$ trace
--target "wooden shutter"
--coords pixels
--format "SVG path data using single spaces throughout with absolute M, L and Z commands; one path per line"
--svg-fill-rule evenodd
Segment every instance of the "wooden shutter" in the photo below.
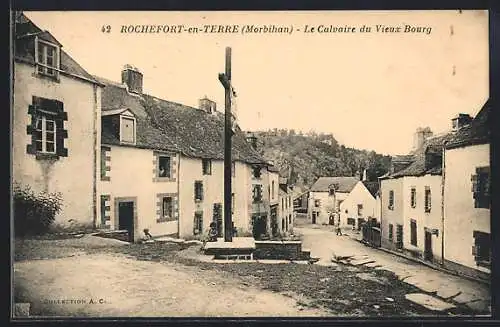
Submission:
M 471 176 L 471 182 L 472 182 L 471 186 L 471 190 L 474 194 L 474 199 L 476 196 L 476 192 L 477 194 L 479 190 L 478 189 L 479 184 L 478 181 L 478 176 L 479 175 L 475 174 Z

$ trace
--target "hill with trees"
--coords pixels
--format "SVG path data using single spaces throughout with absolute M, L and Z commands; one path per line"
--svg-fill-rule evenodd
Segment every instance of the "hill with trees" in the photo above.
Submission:
M 272 129 L 274 130 L 252 132 L 257 138 L 257 149 L 265 159 L 273 162 L 280 170 L 280 174 L 289 178 L 291 184 L 303 187 L 309 187 L 321 176 L 360 176 L 366 168 L 368 182 L 377 182 L 377 177 L 386 173 L 390 167 L 391 156 L 378 154 L 374 151 L 361 150 L 347 147 L 338 143 L 332 134 L 317 133 L 312 131 L 307 133 L 284 129 Z

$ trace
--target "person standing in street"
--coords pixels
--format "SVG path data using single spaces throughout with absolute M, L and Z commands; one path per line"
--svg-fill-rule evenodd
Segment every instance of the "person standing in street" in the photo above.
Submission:
M 335 212 L 334 217 L 335 221 L 336 233 L 337 237 L 338 235 L 342 236 L 341 228 L 340 223 L 340 216 L 338 212 Z

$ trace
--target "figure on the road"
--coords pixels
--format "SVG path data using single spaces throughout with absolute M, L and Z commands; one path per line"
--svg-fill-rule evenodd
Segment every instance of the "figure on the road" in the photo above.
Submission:
M 336 235 L 338 235 L 342 236 L 340 220 L 340 216 L 338 212 L 335 212 L 334 215 L 335 225 L 336 231 Z

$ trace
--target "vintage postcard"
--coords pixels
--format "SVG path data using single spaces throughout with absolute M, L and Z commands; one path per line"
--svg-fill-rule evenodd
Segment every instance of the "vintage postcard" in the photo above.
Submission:
M 490 130 L 488 12 L 484 10 L 445 10 L 441 11 L 217 11 L 205 12 L 35 11 L 11 12 L 12 104 L 12 319 L 60 318 L 203 317 L 321 317 L 325 318 L 428 317 L 491 317 Z

